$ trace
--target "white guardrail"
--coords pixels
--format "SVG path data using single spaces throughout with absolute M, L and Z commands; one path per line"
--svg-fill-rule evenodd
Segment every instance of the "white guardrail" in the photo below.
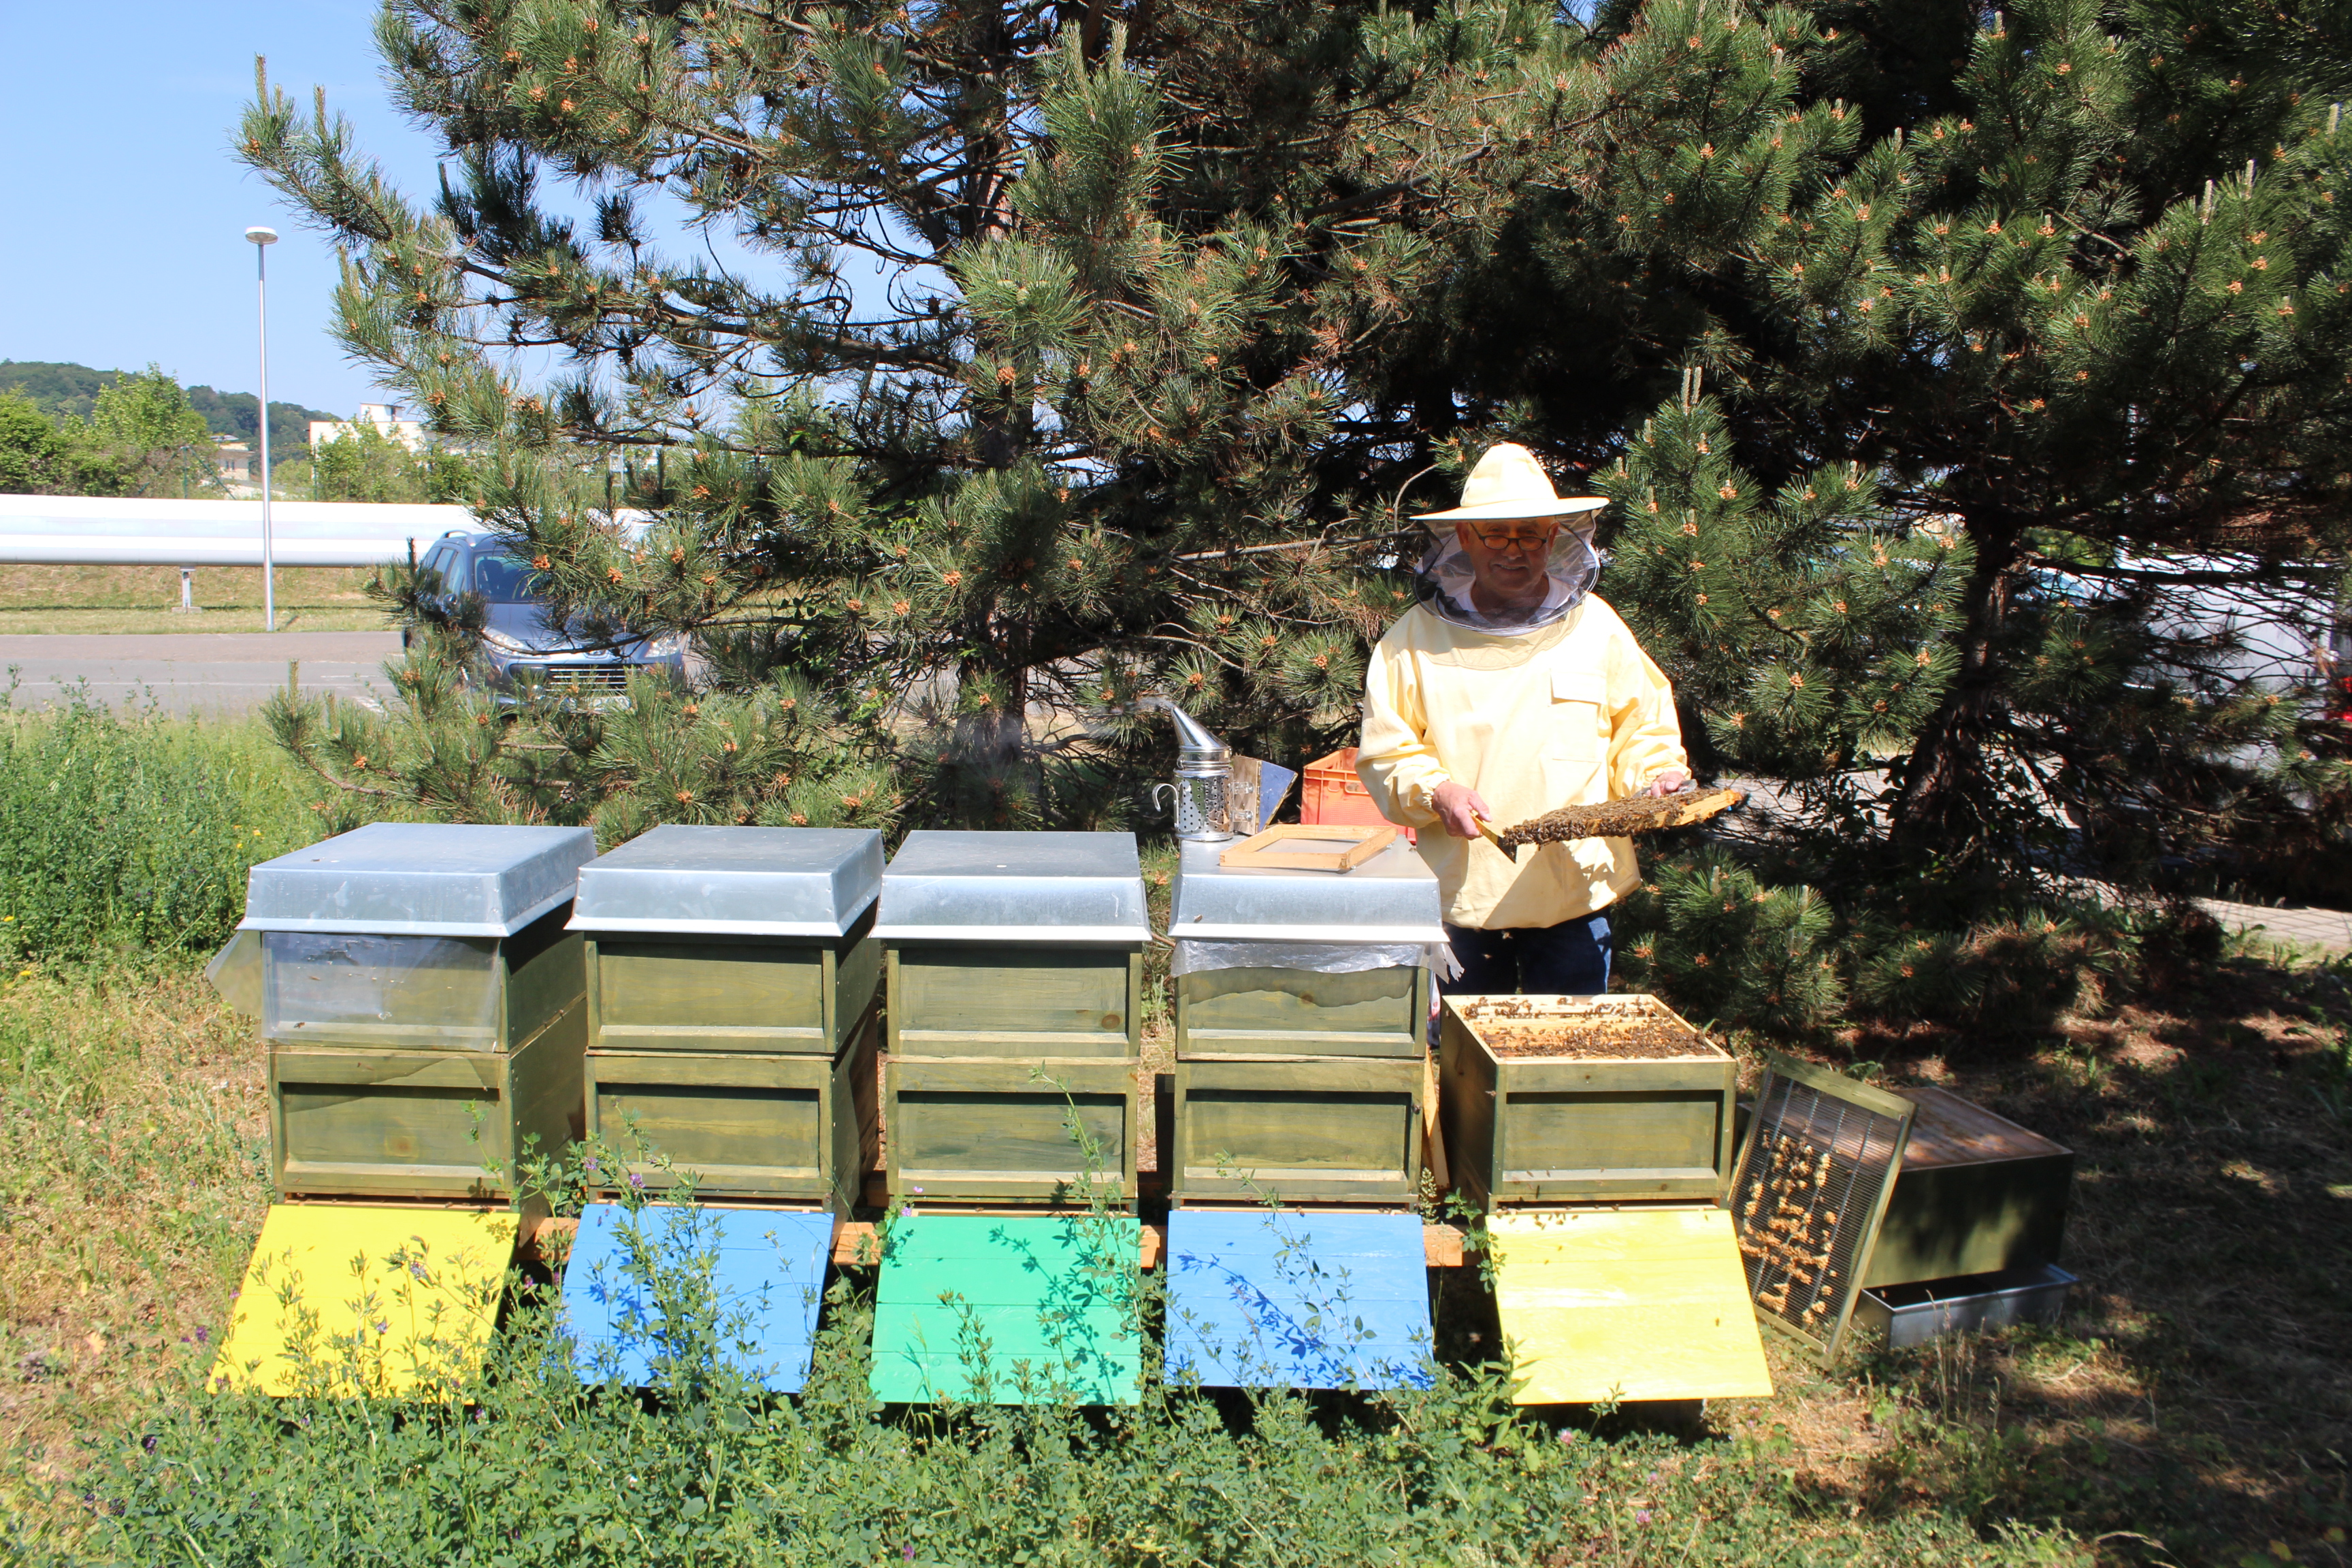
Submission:
M 258 566 L 263 563 L 260 500 L 143 500 L 0 494 L 0 563 L 147 564 L 172 566 Z M 466 506 L 274 500 L 272 504 L 273 556 L 278 566 L 362 566 L 408 559 L 412 544 L 418 554 L 446 531 L 479 530 Z

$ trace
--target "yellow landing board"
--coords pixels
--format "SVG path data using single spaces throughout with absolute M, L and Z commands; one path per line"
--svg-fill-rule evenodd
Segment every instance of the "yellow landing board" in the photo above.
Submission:
M 1488 1222 L 1496 1257 L 1499 1321 L 1521 1383 L 1514 1399 L 1520 1404 L 1587 1403 L 1607 1400 L 1667 1400 L 1770 1394 L 1771 1385 L 1728 1212 L 1710 1207 L 1640 1210 L 1577 1209 L 1496 1214 Z
M 237 1295 L 214 1373 L 215 1384 L 255 1388 L 272 1394 L 308 1393 L 344 1396 L 430 1393 L 460 1381 L 479 1365 L 490 1338 L 517 1236 L 517 1215 L 362 1205 L 281 1205 L 271 1207 Z

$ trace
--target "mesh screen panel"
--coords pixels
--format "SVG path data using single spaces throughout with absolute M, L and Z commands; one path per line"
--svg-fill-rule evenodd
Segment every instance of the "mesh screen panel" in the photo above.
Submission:
M 1831 1085 L 1790 1075 L 1777 1064 L 1764 1082 L 1733 1189 L 1731 1206 L 1750 1292 L 1759 1314 L 1833 1356 L 1845 1328 L 1908 1131 L 1910 1117 L 1864 1104 Z M 1885 1098 L 1856 1085 L 1857 1093 Z

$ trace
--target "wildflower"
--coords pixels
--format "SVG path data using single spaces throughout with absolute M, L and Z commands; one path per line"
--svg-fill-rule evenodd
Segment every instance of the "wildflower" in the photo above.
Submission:
M 633 1190 L 642 1191 L 645 1185 L 642 1174 L 633 1171 L 629 1175 L 629 1184 Z
M 209 1342 L 209 1330 L 207 1326 L 199 1325 L 194 1331 L 194 1342 L 200 1345 Z
M 1634 1520 L 1637 1524 L 1648 1524 L 1652 1520 L 1652 1510 L 1637 1510 L 1634 1514 Z

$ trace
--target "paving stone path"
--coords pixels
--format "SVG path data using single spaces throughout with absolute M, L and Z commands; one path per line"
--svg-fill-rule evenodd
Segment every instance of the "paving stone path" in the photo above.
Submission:
M 2333 952 L 2352 952 L 2352 912 L 2298 906 L 2271 907 L 2201 899 L 2198 903 L 2231 931 L 2253 931 L 2272 941 L 2316 947 Z

